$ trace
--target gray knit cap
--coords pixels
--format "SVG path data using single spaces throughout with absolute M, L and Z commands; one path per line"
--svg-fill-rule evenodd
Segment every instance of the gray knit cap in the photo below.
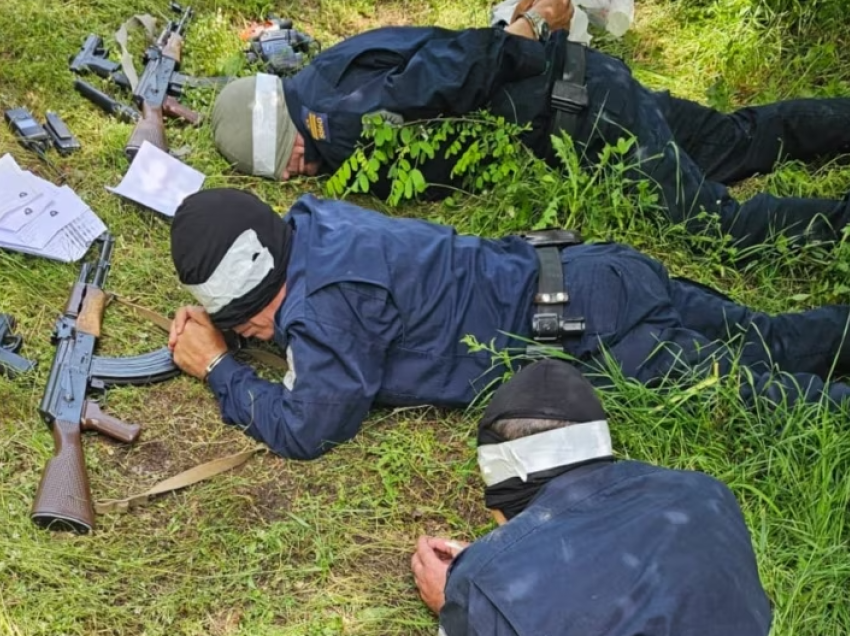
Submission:
M 236 79 L 225 86 L 215 101 L 211 121 L 215 146 L 224 157 L 235 165 L 236 169 L 243 173 L 279 180 L 292 154 L 297 130 L 289 115 L 280 78 L 273 75 L 259 74 L 255 76 Z

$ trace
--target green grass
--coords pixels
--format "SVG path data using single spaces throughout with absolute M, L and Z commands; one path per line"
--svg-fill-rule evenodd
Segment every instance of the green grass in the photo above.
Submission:
M 34 377 L 0 381 L 0 633 L 14 635 L 179 634 L 304 636 L 434 634 L 437 625 L 418 600 L 408 570 L 409 554 L 420 532 L 472 539 L 489 528 L 473 454 L 475 415 L 426 408 L 375 412 L 357 439 L 315 462 L 297 463 L 261 455 L 236 471 L 123 515 L 102 515 L 95 534 L 83 537 L 42 532 L 29 521 L 29 510 L 43 465 L 52 454 L 52 439 L 35 412 L 53 355 L 49 333 L 78 267 L 0 252 L 0 309 L 15 312 L 26 340 L 25 353 L 41 363 Z M 775 606 L 775 636 L 839 636 L 850 631 L 850 563 L 847 558 L 850 451 L 845 413 L 831 415 L 814 406 L 778 411 L 742 409 L 730 380 L 694 388 L 697 377 L 658 393 L 620 378 L 612 371 L 615 388 L 604 395 L 621 456 L 707 472 L 727 482 L 739 498 L 752 533 L 762 579 Z M 163 12 L 166 2 L 24 0 L 0 3 L 0 106 L 59 111 L 84 144 L 82 153 L 61 162 L 71 184 L 107 223 L 117 239 L 109 288 L 166 313 L 188 301 L 170 267 L 167 223 L 104 192 L 128 167 L 121 151 L 131 128 L 106 117 L 74 93 L 66 61 L 90 31 L 109 36 L 130 13 Z M 643 82 L 725 108 L 789 96 L 848 94 L 850 78 L 840 30 L 826 31 L 804 3 L 727 0 L 689 2 L 638 1 L 638 27 L 621 42 L 598 39 L 601 46 L 626 58 Z M 796 310 L 826 302 L 847 302 L 849 257 L 846 245 L 791 254 L 781 246 L 765 250 L 743 273 L 729 268 L 718 245 L 689 238 L 657 217 L 649 194 L 624 198 L 617 168 L 546 183 L 517 183 L 512 199 L 499 192 L 455 200 L 454 205 L 406 205 L 391 213 L 445 220 L 464 230 L 497 235 L 527 223 L 511 204 L 522 196 L 562 202 L 561 224 L 582 227 L 588 236 L 630 242 L 662 259 L 674 272 L 716 285 L 741 301 L 769 311 Z M 220 423 L 215 402 L 200 382 L 181 378 L 155 387 L 115 389 L 106 397 L 111 414 L 145 425 L 142 439 L 131 449 L 89 436 L 84 445 L 96 499 L 131 494 L 196 463 L 250 447 L 250 441 Z M 188 33 L 185 66 L 189 73 L 220 74 L 240 68 L 237 34 L 243 20 L 269 9 L 295 17 L 326 44 L 377 24 L 485 24 L 488 2 L 340 0 L 276 3 L 254 0 L 206 0 L 194 4 L 198 17 Z M 233 174 L 212 147 L 209 128 L 189 129 L 169 124 L 169 144 L 192 149 L 185 161 L 208 174 L 207 186 L 248 187 L 283 211 L 304 190 L 319 191 L 316 183 L 279 185 Z M 847 167 L 791 165 L 740 188 L 742 196 L 764 187 L 780 194 L 841 194 L 850 182 Z M 164 344 L 163 335 L 118 306 L 108 310 L 102 349 L 111 354 L 138 353 Z M 43 168 L 0 127 L 0 149 L 37 172 Z M 213 96 L 196 92 L 188 101 L 207 114 Z M 356 201 L 386 208 L 365 196 Z

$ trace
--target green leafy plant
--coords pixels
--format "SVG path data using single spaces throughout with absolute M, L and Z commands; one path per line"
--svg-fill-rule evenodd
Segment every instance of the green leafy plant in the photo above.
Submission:
M 504 118 L 481 112 L 466 117 L 416 121 L 397 125 L 378 115 L 364 116 L 362 137 L 364 142 L 340 167 L 327 183 L 326 189 L 330 196 L 343 197 L 350 193 L 374 193 L 376 184 L 385 179 L 389 184 L 388 203 L 395 205 L 423 194 L 429 185 L 422 170 L 423 162 L 437 160 L 455 161 L 451 171 L 452 184 L 439 184 L 472 191 L 478 191 L 513 178 L 519 174 L 523 165 L 521 158 L 525 152 L 518 138 L 526 128 L 507 122 Z

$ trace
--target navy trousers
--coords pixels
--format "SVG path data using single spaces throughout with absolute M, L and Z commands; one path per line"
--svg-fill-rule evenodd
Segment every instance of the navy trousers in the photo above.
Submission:
M 804 233 L 811 239 L 832 241 L 840 237 L 840 231 L 850 220 L 850 196 L 840 200 L 779 197 L 761 193 L 742 203 L 733 198 L 727 186 L 756 174 L 770 173 L 780 159 L 810 160 L 850 152 L 850 98 L 795 100 L 742 109 L 728 115 L 690 101 L 672 97 L 668 92 L 651 92 L 633 79 L 627 66 L 615 58 L 588 49 L 588 88 L 591 106 L 575 137 L 587 141 L 587 156 L 592 162 L 604 145 L 630 133 L 638 140 L 632 158 L 638 166 L 633 177 L 653 179 L 659 186 L 663 204 L 673 222 L 685 222 L 691 233 L 701 233 L 705 222 L 696 218 L 702 209 L 718 215 L 723 232 L 731 236 L 739 248 L 758 245 L 778 232 L 801 240 Z
M 667 378 L 681 377 L 693 372 L 709 374 L 716 363 L 721 375 L 739 374 L 743 398 L 750 403 L 755 395 L 763 395 L 775 402 L 804 400 L 812 403 L 828 396 L 834 406 L 850 398 L 850 385 L 826 380 L 831 377 L 850 375 L 850 305 L 826 306 L 802 312 L 771 315 L 742 306 L 717 292 L 693 282 L 670 278 L 661 263 L 627 246 L 618 244 L 600 244 L 572 247 L 562 251 L 566 281 L 571 300 L 566 312 L 569 317 L 584 316 L 588 329 L 582 337 L 567 342 L 567 351 L 595 367 L 610 355 L 619 365 L 626 376 L 651 386 Z

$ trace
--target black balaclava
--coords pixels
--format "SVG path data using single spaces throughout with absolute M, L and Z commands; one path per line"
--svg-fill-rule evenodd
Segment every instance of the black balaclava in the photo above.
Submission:
M 262 310 L 273 300 L 285 283 L 292 243 L 293 228 L 265 203 L 249 192 L 227 188 L 200 191 L 187 197 L 177 209 L 171 228 L 171 254 L 180 280 L 208 311 L 215 325 L 221 329 L 229 329 L 246 322 Z
M 496 391 L 485 411 L 479 424 L 478 435 L 478 446 L 507 442 L 489 427 L 496 421 L 510 419 L 543 419 L 563 421 L 577 424 L 607 419 L 603 407 L 591 384 L 579 371 L 566 362 L 554 359 L 546 359 L 534 363 L 522 369 Z M 507 519 L 511 519 L 525 509 L 537 495 L 541 488 L 555 477 L 580 465 L 611 459 L 611 457 L 603 457 L 576 464 L 569 464 L 530 474 L 525 481 L 516 477 L 485 487 L 485 504 L 487 508 L 501 510 Z

